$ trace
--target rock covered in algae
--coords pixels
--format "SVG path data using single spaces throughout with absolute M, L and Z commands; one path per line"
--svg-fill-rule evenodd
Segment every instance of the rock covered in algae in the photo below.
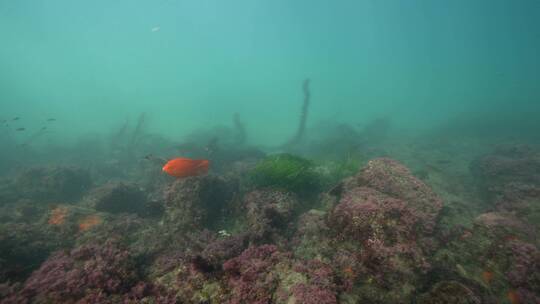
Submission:
M 291 243 L 295 256 L 307 259 L 321 258 L 325 257 L 327 258 L 331 256 L 334 249 L 332 245 L 332 234 L 325 220 L 326 216 L 325 212 L 317 210 L 309 210 L 300 216 L 297 222 L 297 228 L 291 240 Z
M 420 283 L 421 275 L 431 268 L 429 255 L 436 248 L 432 235 L 435 224 L 442 205 L 441 199 L 425 184 L 413 176 L 406 167 L 391 159 L 381 158 L 372 160 L 355 176 L 345 181 L 339 194 L 339 202 L 329 213 L 327 219 L 328 226 L 335 235 L 333 262 L 352 280 L 350 289 L 361 294 L 363 301 L 408 303 L 415 292 L 415 287 Z
M 475 176 L 477 181 L 477 187 L 480 193 L 484 198 L 487 204 L 498 211 L 513 212 L 522 220 L 536 229 L 540 229 L 540 150 L 535 147 L 523 145 L 507 145 L 498 148 L 491 153 L 482 156 L 472 162 L 470 166 L 472 172 Z
M 103 244 L 95 244 L 78 247 L 70 251 L 60 251 L 53 254 L 29 277 L 19 291 L 5 299 L 3 303 L 23 303 L 27 301 L 33 303 L 86 303 L 88 299 L 94 299 L 97 294 L 107 295 L 127 293 L 135 282 L 137 277 L 134 262 L 127 251 L 111 241 Z
M 470 166 L 471 171 L 476 178 L 478 188 L 491 205 L 495 205 L 499 209 L 503 209 L 509 211 L 522 211 L 525 213 L 533 211 L 537 214 L 537 221 L 540 217 L 540 184 L 540 151 L 536 148 L 524 145 L 509 145 L 505 146 L 501 146 L 491 153 L 482 156 L 473 161 Z
M 111 213 L 143 213 L 144 209 L 145 209 L 146 197 L 145 193 L 139 189 L 137 185 L 132 183 L 118 182 L 110 182 L 92 190 L 85 200 L 96 210 Z
M 46 259 L 52 250 L 56 250 L 70 241 L 57 234 L 53 234 L 38 223 L 6 223 L 0 225 L 0 283 L 8 280 L 15 281 L 24 279 Z
M 180 229 L 210 227 L 222 221 L 232 199 L 238 185 L 234 182 L 218 176 L 206 175 L 181 179 L 177 179 L 166 187 L 164 191 L 164 198 L 165 210 L 164 219 L 166 224 Z
M 318 260 L 294 260 L 290 253 L 280 251 L 275 245 L 262 245 L 248 248 L 239 256 L 225 262 L 223 268 L 226 273 L 226 286 L 230 291 L 225 302 L 229 304 L 252 303 L 272 303 L 283 304 L 288 303 L 321 304 L 337 304 L 337 295 L 339 288 L 334 272 L 331 266 Z
M 20 198 L 27 198 L 43 202 L 52 202 L 65 201 L 70 202 L 79 199 L 82 195 L 91 185 L 91 180 L 89 172 L 81 168 L 70 166 L 65 167 L 60 166 L 56 167 L 36 167 L 25 170 L 17 176 L 13 185 Z
M 540 151 L 530 146 L 522 145 L 508 145 L 499 147 L 492 152 L 475 159 L 470 166 L 472 173 L 478 178 L 481 190 L 485 191 L 492 195 L 496 195 L 502 193 L 505 187 L 511 184 L 530 184 L 540 186 Z
M 288 226 L 292 218 L 294 208 L 298 206 L 298 201 L 294 195 L 285 191 L 270 189 L 265 189 L 261 190 L 256 190 L 246 194 L 244 197 L 244 205 L 247 211 L 247 224 L 251 233 L 259 240 L 264 240 L 268 241 L 276 238 L 278 233 L 283 232 Z
M 420 224 L 423 229 L 429 232 L 433 229 L 437 217 L 442 207 L 442 200 L 432 189 L 419 179 L 413 176 L 409 169 L 395 160 L 387 158 L 378 158 L 368 162 L 366 166 L 355 176 L 345 183 L 346 191 L 361 186 L 373 189 L 388 196 L 405 201 L 408 207 L 415 211 L 423 220 Z
M 417 304 L 480 304 L 482 303 L 479 297 L 478 297 L 468 288 L 462 284 L 456 281 L 443 281 L 434 285 L 428 293 L 424 294 L 417 299 Z
M 475 287 L 475 293 L 482 298 L 483 302 L 505 301 L 511 295 L 522 299 L 521 303 L 534 303 L 539 300 L 523 300 L 527 299 L 539 299 L 538 286 L 540 286 L 540 259 L 540 252 L 534 242 L 536 235 L 531 226 L 526 224 L 511 213 L 505 212 L 489 212 L 479 215 L 476 219 L 472 228 L 463 230 L 448 241 L 446 245 L 437 252 L 433 259 L 440 277 L 451 277 Z

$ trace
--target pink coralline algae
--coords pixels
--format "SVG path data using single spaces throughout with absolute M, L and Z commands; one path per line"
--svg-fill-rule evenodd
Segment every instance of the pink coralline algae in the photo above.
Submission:
M 313 260 L 297 262 L 293 269 L 295 271 L 305 276 L 306 278 L 306 282 L 299 282 L 290 287 L 290 292 L 295 301 L 294 303 L 313 304 L 337 304 L 337 299 L 336 294 L 340 289 L 336 281 L 336 277 L 331 266 L 315 259 Z
M 209 175 L 179 179 L 168 185 L 164 191 L 165 213 L 165 222 L 171 228 L 178 228 L 178 230 L 193 229 L 199 229 L 210 225 L 222 219 L 223 213 L 226 209 L 232 198 L 235 186 L 224 178 Z
M 218 239 L 211 242 L 203 249 L 199 256 L 204 262 L 210 266 L 215 269 L 221 269 L 222 264 L 227 260 L 236 256 L 240 255 L 245 248 L 247 244 L 247 234 L 240 234 L 221 239 Z
M 523 303 L 540 303 L 540 298 L 535 294 L 540 286 L 540 252 L 534 245 L 517 240 L 512 240 L 506 245 L 510 249 L 509 253 L 510 257 L 510 266 L 506 276 L 511 286 L 517 290 L 517 293 L 521 295 L 520 298 L 524 299 L 527 298 L 532 301 Z
M 404 201 L 390 197 L 375 190 L 364 187 L 358 187 L 351 190 L 342 196 L 341 203 L 334 208 L 329 218 L 333 229 L 339 232 L 341 237 L 346 238 L 352 238 L 365 243 L 377 240 L 382 240 L 388 245 L 410 241 L 414 240 L 415 234 L 415 226 L 419 223 L 420 217 Z
M 259 240 L 267 241 L 274 240 L 278 236 L 281 229 L 286 228 L 292 216 L 293 210 L 298 204 L 297 200 L 294 195 L 280 190 L 265 189 L 253 191 L 245 195 L 244 199 L 244 203 L 247 210 L 247 219 L 250 232 Z
M 231 290 L 231 296 L 227 303 L 232 304 L 250 303 L 257 304 L 267 304 L 271 303 L 272 297 L 278 283 L 278 275 L 272 272 L 272 268 L 282 259 L 282 255 L 274 245 L 263 245 L 256 247 L 249 247 L 239 256 L 229 260 L 224 263 L 223 268 L 227 275 L 227 283 Z
M 343 196 L 341 202 L 333 211 L 329 218 L 332 226 L 338 233 L 339 238 L 358 241 L 361 248 L 357 254 L 363 265 L 364 269 L 369 271 L 378 281 L 382 282 L 383 278 L 387 280 L 405 269 L 396 266 L 395 262 L 398 258 L 407 261 L 408 267 L 422 271 L 426 270 L 429 266 L 420 247 L 416 241 L 417 235 L 415 229 L 421 219 L 404 201 L 391 198 L 372 189 L 360 187 L 352 190 Z
M 115 294 L 122 294 L 128 292 L 136 279 L 136 275 L 132 261 L 127 251 L 121 249 L 111 241 L 101 245 L 86 245 L 75 249 L 70 252 L 58 252 L 50 256 L 27 280 L 20 291 L 8 298 L 3 303 L 23 303 L 18 301 L 31 299 L 31 303 L 89 303 L 85 298 L 105 297 Z
M 300 216 L 297 222 L 297 229 L 290 243 L 296 257 L 307 259 L 311 259 L 324 256 L 325 257 L 330 257 L 334 249 L 331 245 L 330 232 L 325 220 L 326 216 L 326 212 L 315 210 L 310 210 Z
M 338 304 L 336 297 L 335 292 L 327 289 L 323 289 L 319 287 L 302 283 L 300 283 L 291 287 L 292 293 L 294 297 L 295 301 L 294 303 L 312 304 Z
M 223 267 L 230 292 L 227 304 L 234 304 L 246 303 L 267 304 L 274 303 L 337 304 L 337 294 L 341 288 L 337 283 L 333 268 L 329 265 L 319 260 L 295 260 L 290 253 L 279 251 L 275 245 L 262 245 L 257 247 L 249 247 L 239 256 L 224 263 Z
M 369 161 L 368 163 L 357 176 L 353 177 L 348 183 L 348 188 L 353 188 L 357 186 L 363 186 L 368 187 L 397 199 L 400 199 L 406 202 L 408 207 L 415 211 L 422 219 L 421 225 L 426 232 L 431 232 L 435 224 L 436 219 L 442 206 L 442 200 L 425 184 L 420 180 L 412 175 L 409 169 L 398 162 L 388 158 L 379 158 Z
M 387 292 L 388 297 L 384 301 L 400 298 L 405 299 L 412 296 L 411 291 L 407 286 L 414 285 L 420 274 L 424 273 L 431 268 L 427 256 L 435 247 L 431 236 L 439 212 L 442 207 L 442 201 L 430 188 L 411 175 L 407 168 L 393 160 L 383 158 L 372 160 L 358 175 L 344 182 L 339 202 L 329 213 L 327 220 L 329 228 L 335 233 L 336 254 L 333 261 L 349 274 L 343 277 L 349 281 L 353 279 L 370 282 L 366 288 L 374 289 L 372 298 L 368 297 L 366 300 L 380 301 L 383 297 L 380 290 L 392 288 L 392 292 Z

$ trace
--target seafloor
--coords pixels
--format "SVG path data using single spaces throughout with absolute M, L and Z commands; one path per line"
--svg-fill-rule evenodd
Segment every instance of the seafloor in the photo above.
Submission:
M 347 303 L 540 303 L 540 254 L 537 237 L 540 224 L 540 148 L 516 142 L 483 141 L 479 138 L 454 137 L 445 140 L 437 136 L 417 138 L 402 136 L 377 140 L 364 134 L 362 142 L 341 136 L 296 147 L 282 147 L 285 153 L 267 154 L 256 148 L 208 140 L 208 146 L 191 143 L 177 147 L 177 154 L 199 156 L 209 151 L 212 168 L 208 175 L 176 179 L 161 172 L 162 160 L 157 157 L 141 157 L 148 147 L 164 145 L 146 137 L 147 144 L 131 142 L 104 152 L 96 149 L 84 155 L 84 149 L 56 151 L 65 161 L 51 161 L 46 165 L 12 168 L 0 184 L 0 303 L 293 303 L 318 304 Z

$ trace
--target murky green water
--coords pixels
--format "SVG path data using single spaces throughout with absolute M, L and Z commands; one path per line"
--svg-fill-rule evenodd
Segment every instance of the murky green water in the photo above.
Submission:
M 364 125 L 377 118 L 384 117 L 393 121 L 397 129 L 432 129 L 450 121 L 464 133 L 488 123 L 498 132 L 537 133 L 539 105 L 540 4 L 536 1 L 454 1 L 447 3 L 428 1 L 342 1 L 338 3 L 326 1 L 21 1 L 4 0 L 0 4 L 0 102 L 2 119 L 22 118 L 2 129 L 2 137 L 21 143 L 45 125 L 44 120 L 52 117 L 58 119 L 35 144 L 71 142 L 87 134 L 105 134 L 118 127 L 127 119 L 135 120 L 141 111 L 147 113 L 148 130 L 175 140 L 196 128 L 231 123 L 233 113 L 238 112 L 249 130 L 249 142 L 267 145 L 281 143 L 295 131 L 302 98 L 301 83 L 308 76 L 312 81 L 312 101 L 308 126 L 315 126 L 322 120 Z M 25 132 L 13 132 L 16 127 L 26 127 Z

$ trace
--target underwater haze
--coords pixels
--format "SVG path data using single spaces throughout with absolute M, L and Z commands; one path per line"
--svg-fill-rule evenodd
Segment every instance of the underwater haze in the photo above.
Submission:
M 0 0 L 0 303 L 284 303 L 295 304 L 374 303 L 540 303 L 540 36 L 540 0 L 477 0 L 430 1 L 324 0 L 116 0 Z
M 58 126 L 47 137 L 60 142 L 88 133 L 104 133 L 142 112 L 146 112 L 152 123 L 148 126 L 153 132 L 176 138 L 192 129 L 219 123 L 228 124 L 237 111 L 250 128 L 250 140 L 256 143 L 280 143 L 295 130 L 301 99 L 301 82 L 306 78 L 312 79 L 313 101 L 310 110 L 310 122 L 333 120 L 351 123 L 364 123 L 374 118 L 387 117 L 396 121 L 400 128 L 430 128 L 453 119 L 469 119 L 480 124 L 498 117 L 509 127 L 529 121 L 531 127 L 538 127 L 539 98 L 540 8 L 538 1 L 521 1 L 517 3 L 502 1 L 453 1 L 447 4 L 428 1 L 342 1 L 338 4 L 328 1 L 4 1 L 0 5 L 0 33 L 2 38 L 0 50 L 2 119 L 22 116 L 29 131 L 39 129 L 42 120 L 51 116 L 58 118 Z M 22 134 L 10 134 L 19 139 Z

